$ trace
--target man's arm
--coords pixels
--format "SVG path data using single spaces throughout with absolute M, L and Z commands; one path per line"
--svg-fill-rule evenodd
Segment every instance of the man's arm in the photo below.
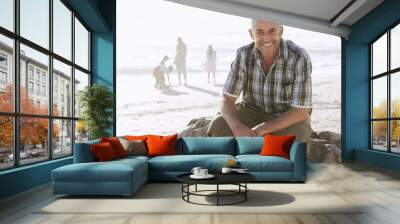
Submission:
M 235 97 L 227 95 L 228 94 L 223 94 L 223 96 L 221 108 L 221 112 L 223 117 L 232 131 L 235 137 L 238 136 L 253 136 L 257 134 L 249 127 L 248 127 L 239 120 L 239 118 L 235 103 L 236 99 Z
M 252 129 L 257 135 L 257 136 L 261 136 L 279 131 L 300 122 L 304 121 L 308 118 L 310 109 L 309 108 L 305 108 L 291 107 L 291 108 L 280 116 L 268 122 L 265 122 L 257 126 Z

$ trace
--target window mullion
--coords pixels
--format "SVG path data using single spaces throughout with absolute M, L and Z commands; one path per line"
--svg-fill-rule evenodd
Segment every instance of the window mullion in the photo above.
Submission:
M 71 36 L 72 34 L 71 43 L 72 48 L 71 50 L 72 62 L 73 66 L 71 66 L 71 85 L 72 97 L 71 114 L 72 112 L 71 117 L 75 118 L 75 23 L 74 19 L 75 17 L 75 13 L 73 10 L 71 16 L 72 29 Z M 72 123 L 71 141 L 71 145 L 72 155 L 74 154 L 75 132 L 76 121 L 74 120 L 70 123 Z
M 20 43 L 18 38 L 14 38 L 14 69 L 13 67 L 14 74 L 14 112 L 18 115 L 20 111 L 20 107 L 19 103 L 20 99 L 20 78 L 19 80 L 20 72 Z M 14 132 L 13 136 L 14 142 L 14 166 L 19 166 L 20 162 L 19 146 L 20 144 L 20 118 L 14 115 Z M 20 0 L 14 0 L 14 29 L 17 35 L 19 35 L 20 28 L 20 16 L 19 12 L 20 6 Z
M 48 105 L 49 109 L 48 111 L 50 118 L 49 116 L 48 125 L 48 145 L 49 159 L 53 159 L 53 140 L 52 135 L 53 137 L 53 118 L 52 120 L 53 112 L 53 77 L 53 59 L 52 55 L 49 55 L 49 62 L 48 79 L 48 83 L 49 83 L 48 87 L 49 95 L 48 93 L 49 100 Z M 50 52 L 53 52 L 53 0 L 49 0 L 49 48 Z
M 393 117 L 391 115 L 391 76 L 390 72 L 387 76 L 387 95 L 388 99 L 387 102 L 388 118 L 389 118 Z M 390 69 L 390 46 L 390 29 L 387 33 L 387 71 L 391 70 Z M 391 122 L 393 121 L 389 120 L 388 121 L 387 123 L 388 127 L 387 125 L 388 147 L 388 152 L 391 152 Z

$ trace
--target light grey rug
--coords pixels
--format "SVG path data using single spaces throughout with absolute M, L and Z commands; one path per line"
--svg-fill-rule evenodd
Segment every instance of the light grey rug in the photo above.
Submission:
M 356 204 L 347 202 L 319 185 L 313 184 L 289 184 L 275 183 L 267 184 L 263 183 L 257 184 L 249 184 L 248 200 L 240 204 L 225 206 L 209 206 L 190 204 L 182 200 L 181 195 L 181 185 L 176 183 L 151 183 L 146 185 L 132 197 L 75 197 L 67 196 L 59 197 L 39 209 L 34 213 L 59 213 L 88 214 L 106 213 L 110 214 L 117 213 L 360 213 L 360 208 Z M 193 196 L 191 200 L 202 203 L 215 203 L 215 197 L 201 197 Z M 215 188 L 213 185 L 201 185 L 198 190 L 203 190 Z M 229 202 L 239 198 L 231 197 L 226 197 L 222 202 Z

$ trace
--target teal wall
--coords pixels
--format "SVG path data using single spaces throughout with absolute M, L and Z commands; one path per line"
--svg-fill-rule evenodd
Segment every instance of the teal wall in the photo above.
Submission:
M 102 83 L 107 85 L 115 94 L 115 38 L 116 4 L 115 0 L 65 0 L 79 15 L 90 29 L 92 33 L 91 41 L 92 45 L 91 57 L 91 70 L 93 74 L 91 79 L 93 83 Z M 72 163 L 72 157 L 49 161 L 8 170 L 0 172 L 0 199 L 22 192 L 47 183 L 51 181 L 51 171 L 56 168 L 62 166 Z M 110 126 L 110 133 L 116 132 L 114 128 Z M 113 118 L 115 128 L 115 105 Z
M 47 183 L 51 180 L 51 171 L 56 168 L 62 166 L 67 165 L 72 163 L 72 157 L 63 158 L 63 159 L 48 161 L 45 162 L 17 168 L 0 172 L 0 199 L 11 196 L 13 195 L 30 189 Z
M 381 34 L 394 24 L 400 22 L 400 1 L 396 0 L 386 0 L 352 26 L 351 34 L 348 40 L 342 39 L 342 111 L 342 160 L 355 160 L 393 170 L 400 170 L 400 156 L 369 150 L 370 135 L 369 110 L 370 103 L 369 88 L 369 44 Z

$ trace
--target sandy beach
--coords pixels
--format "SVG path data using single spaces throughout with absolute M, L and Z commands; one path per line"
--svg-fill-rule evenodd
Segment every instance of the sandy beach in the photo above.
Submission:
M 117 135 L 134 134 L 170 134 L 179 132 L 184 129 L 191 119 L 201 117 L 213 117 L 219 110 L 219 100 L 221 99 L 222 89 L 226 79 L 226 72 L 221 72 L 216 74 L 216 84 L 207 84 L 207 75 L 204 73 L 188 73 L 188 85 L 178 85 L 178 79 L 175 73 L 170 75 L 172 85 L 170 88 L 162 90 L 154 88 L 154 78 L 150 75 L 132 75 L 119 73 L 117 77 L 118 90 L 117 95 Z M 313 86 L 313 97 L 312 128 L 316 131 L 332 131 L 340 134 L 340 122 L 341 116 L 340 102 L 341 98 L 340 83 L 340 74 L 324 74 L 312 76 Z

